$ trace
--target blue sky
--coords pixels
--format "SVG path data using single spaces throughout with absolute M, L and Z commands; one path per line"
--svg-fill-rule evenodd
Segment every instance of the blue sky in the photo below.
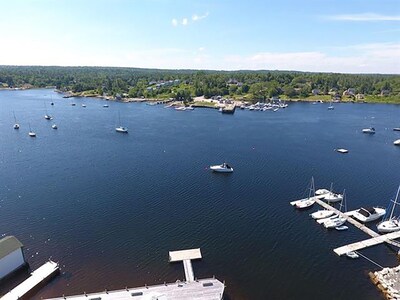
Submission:
M 249 1 L 205 0 L 200 1 L 180 0 L 22 0 L 0 0 L 1 15 L 0 20 L 1 35 L 0 64 L 11 65 L 58 65 L 115 66 L 184 69 L 221 69 L 225 70 L 248 69 L 290 70 L 359 73 L 400 73 L 400 0 L 309 0 Z

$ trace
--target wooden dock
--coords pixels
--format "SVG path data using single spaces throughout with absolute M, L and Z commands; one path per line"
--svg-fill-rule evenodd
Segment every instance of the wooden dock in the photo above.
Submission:
M 337 214 L 346 219 L 346 221 L 350 223 L 365 233 L 371 236 L 372 238 L 340 247 L 333 250 L 336 254 L 340 256 L 347 253 L 347 252 L 359 250 L 376 245 L 383 243 L 386 243 L 400 248 L 400 243 L 396 241 L 393 241 L 393 239 L 400 238 L 400 231 L 382 235 L 374 231 L 358 221 L 352 218 L 351 219 L 352 212 L 343 213 L 337 209 L 326 203 L 318 199 L 314 201 L 324 208 L 333 211 Z
M 31 298 L 28 295 L 41 284 L 42 284 L 59 272 L 59 268 L 58 264 L 52 261 L 49 261 L 43 265 L 36 270 L 32 272 L 30 277 L 24 281 L 1 298 L 1 300 L 10 300 L 27 299 Z
M 195 300 L 219 300 L 223 299 L 225 284 L 214 278 L 210 278 L 197 280 L 194 275 L 191 260 L 202 258 L 200 248 L 192 249 L 169 252 L 169 262 L 178 262 L 182 260 L 184 267 L 186 281 L 182 282 L 178 280 L 174 283 L 165 283 L 161 285 L 157 285 L 132 288 L 126 288 L 121 290 L 111 291 L 107 291 L 97 293 L 69 296 L 65 296 L 57 298 L 53 298 L 50 300 L 62 300 L 66 299 L 77 300 L 85 300 L 89 299 L 94 300 L 121 300 L 125 299 L 146 300 L 156 299 L 163 300 L 169 299 L 180 300 L 190 299 Z

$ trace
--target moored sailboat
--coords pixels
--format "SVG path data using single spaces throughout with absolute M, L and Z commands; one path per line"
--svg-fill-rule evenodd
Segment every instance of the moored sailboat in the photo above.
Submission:
M 13 111 L 14 120 L 15 122 L 13 128 L 15 129 L 19 129 L 20 127 L 20 126 L 17 121 L 16 118 L 15 114 Z
M 390 215 L 388 219 L 384 220 L 377 225 L 377 228 L 380 233 L 387 233 L 396 231 L 400 230 L 400 224 L 399 217 L 395 217 L 394 215 L 395 207 L 399 204 L 398 201 L 397 203 L 400 190 L 400 186 L 399 186 L 394 202 L 392 199 L 391 202 L 393 202 L 391 211 Z

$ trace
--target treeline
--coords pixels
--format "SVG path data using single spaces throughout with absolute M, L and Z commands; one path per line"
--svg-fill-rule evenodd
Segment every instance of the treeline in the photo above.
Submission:
M 101 95 L 115 96 L 119 94 L 125 97 L 149 97 L 154 98 L 173 97 L 179 99 L 185 99 L 197 96 L 203 96 L 207 98 L 218 95 L 238 98 L 242 97 L 260 100 L 276 96 L 285 96 L 289 98 L 304 98 L 314 94 L 326 95 L 335 93 L 340 95 L 349 90 L 350 97 L 358 94 L 391 96 L 400 97 L 400 75 L 363 74 L 311 73 L 307 72 L 275 71 L 218 71 L 174 70 L 100 67 L 53 67 L 31 66 L 0 66 L 0 87 L 22 87 L 26 86 L 41 87 L 54 86 L 61 91 L 71 91 L 76 93 L 89 92 Z

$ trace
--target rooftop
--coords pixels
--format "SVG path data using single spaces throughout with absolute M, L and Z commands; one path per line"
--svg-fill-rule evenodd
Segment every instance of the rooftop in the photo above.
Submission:
M 0 259 L 1 259 L 18 249 L 22 248 L 24 246 L 23 245 L 16 237 L 12 236 L 7 236 L 0 240 Z

